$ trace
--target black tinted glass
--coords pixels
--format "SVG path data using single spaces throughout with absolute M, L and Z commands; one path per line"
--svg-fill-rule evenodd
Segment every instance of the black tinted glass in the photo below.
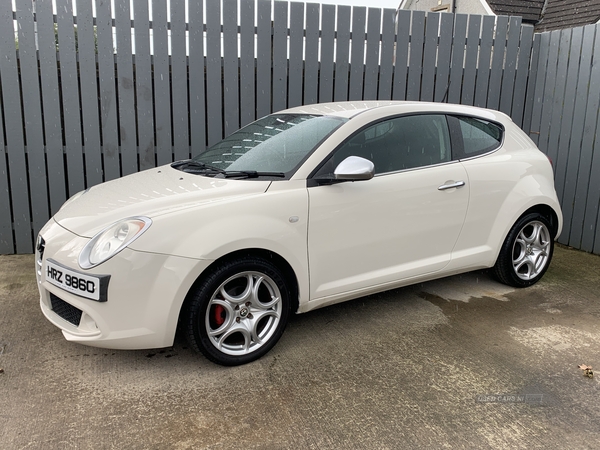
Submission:
M 481 119 L 469 117 L 455 117 L 458 119 L 463 140 L 463 151 L 465 157 L 476 156 L 476 155 L 486 153 L 500 146 L 502 139 L 502 129 L 497 125 L 493 123 L 485 121 Z
M 230 171 L 273 171 L 286 173 L 292 171 L 325 138 L 348 119 L 325 116 L 317 116 L 302 114 L 274 114 L 258 120 L 235 132 L 194 158 L 196 162 L 203 163 L 215 168 Z
M 451 160 L 450 143 L 447 121 L 445 115 L 416 115 L 398 117 L 376 123 L 358 132 L 338 148 L 331 159 L 319 171 L 318 176 L 325 176 L 333 171 L 341 161 L 350 156 L 358 156 L 369 160 L 374 163 L 376 174 L 392 172 L 442 163 Z

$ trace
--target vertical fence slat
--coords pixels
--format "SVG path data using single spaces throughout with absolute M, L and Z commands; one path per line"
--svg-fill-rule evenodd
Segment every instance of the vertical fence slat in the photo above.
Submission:
M 121 161 L 121 174 L 125 175 L 138 172 L 137 142 L 136 138 L 134 84 L 132 58 L 131 19 L 130 0 L 115 0 L 115 26 L 117 45 L 117 76 L 119 115 L 119 134 Z
M 5 159 L 0 167 L 4 171 L 10 168 L 10 201 L 12 205 L 12 222 L 14 222 L 14 233 L 17 253 L 31 253 L 33 249 L 31 245 L 31 219 L 29 215 L 29 199 L 27 183 L 27 164 L 25 160 L 25 149 L 23 131 L 23 123 L 21 119 L 21 105 L 19 79 L 19 75 L 17 71 L 17 59 L 12 17 L 12 10 L 10 2 L 6 2 L 0 8 L 0 49 L 1 53 L 0 62 L 0 78 L 6 134 L 6 150 L 8 157 L 7 168 L 3 168 Z M 10 237 L 13 234 L 11 222 Z M 4 142 L 4 132 L 0 141 Z M 3 216 L 5 211 L 10 211 L 10 207 L 3 211 Z M 10 213 L 5 215 L 10 217 Z
M 322 19 L 320 46 L 320 54 L 319 89 L 319 103 L 330 102 L 333 100 L 333 79 L 334 57 L 335 18 L 335 5 L 322 5 Z
M 531 62 L 528 61 L 529 66 L 529 70 L 527 74 L 526 96 L 525 103 L 522 128 L 526 133 L 530 133 L 534 106 L 535 102 L 536 82 L 538 74 L 538 70 L 540 55 L 541 40 L 538 35 L 534 35 L 531 54 Z
M 288 107 L 294 107 L 302 104 L 304 53 L 304 3 L 292 2 L 290 5 L 290 26 L 289 49 L 289 71 L 288 79 L 289 83 L 288 90 Z
M 450 66 L 452 49 L 452 41 L 454 22 L 454 15 L 448 14 L 442 14 L 440 22 L 439 41 L 437 61 L 437 67 L 436 80 L 434 94 L 434 101 L 439 102 L 446 101 L 449 85 Z
M 526 98 L 526 94 L 528 75 L 530 71 L 530 61 L 532 57 L 533 31 L 533 27 L 527 26 L 522 28 L 521 35 L 521 39 L 519 45 L 515 79 L 512 96 L 512 101 L 511 116 L 514 122 L 520 127 L 522 126 Z
M 596 132 L 593 141 L 593 147 L 595 155 L 592 162 L 591 174 L 588 189 L 588 196 L 586 208 L 586 213 L 584 223 L 584 233 L 582 243 L 582 249 L 600 254 L 600 216 L 599 212 L 600 208 L 600 158 L 597 157 L 597 154 L 600 150 L 600 135 Z M 600 125 L 600 116 L 595 125 L 595 131 Z M 592 240 L 595 245 L 591 246 Z M 599 52 L 596 49 L 596 54 Z
M 207 93 L 206 97 L 207 103 L 207 111 L 211 112 L 207 116 L 208 145 L 210 146 L 222 139 L 223 135 L 222 120 L 222 69 L 221 46 L 221 23 L 220 2 L 208 1 L 206 4 L 206 52 L 207 56 L 206 61 Z
M 567 147 L 569 152 L 565 176 L 563 195 L 561 203 L 565 219 L 563 225 L 563 234 L 566 242 L 572 245 L 573 228 L 579 228 L 581 224 L 573 221 L 575 205 L 575 196 L 580 182 L 589 182 L 589 174 L 586 169 L 580 171 L 580 163 L 586 156 L 588 149 L 581 148 L 588 96 L 582 94 L 587 93 L 592 61 L 592 49 L 594 34 L 594 28 L 589 26 L 581 29 L 581 36 L 576 29 L 573 36 L 575 40 L 579 41 L 576 54 L 571 55 L 573 66 L 576 60 L 579 71 L 576 81 L 573 86 L 574 92 L 566 94 L 572 96 L 574 100 L 573 109 L 571 113 L 573 118 L 570 133 L 570 140 Z M 591 157 L 587 162 L 587 168 L 591 163 Z M 577 233 L 580 240 L 581 233 Z M 580 242 L 576 242 L 578 247 Z
M 541 121 L 543 113 L 544 94 L 546 86 L 546 82 L 547 68 L 549 60 L 550 39 L 550 33 L 544 33 L 539 35 L 540 47 L 535 87 L 534 100 L 532 110 L 532 115 L 530 129 L 524 131 L 528 132 L 531 138 L 539 148 L 540 139 Z
M 12 230 L 12 223 L 13 219 L 12 214 L 9 188 L 8 183 L 7 156 L 6 151 L 6 147 L 4 139 L 4 126 L 3 124 L 4 110 L 2 102 L 0 102 L 0 211 L 5 212 L 0 215 L 0 254 L 12 254 L 15 252 L 14 241 Z M 0 5 L 0 14 L 3 14 L 2 8 Z M 2 88 L 0 83 L 0 93 Z
M 377 8 L 368 8 L 367 40 L 366 47 L 366 57 L 364 81 L 364 88 L 363 99 L 368 100 L 373 100 L 377 99 L 377 93 L 379 73 L 380 27 L 381 21 L 381 9 Z
M 600 214 L 598 214 L 600 207 L 600 159 L 597 154 L 600 150 L 600 133 L 597 131 L 600 126 L 600 117 L 597 118 L 595 129 L 595 134 L 592 147 L 595 154 L 592 160 L 592 168 L 590 174 L 590 182 L 588 188 L 588 195 L 585 213 L 585 219 L 583 223 L 583 231 L 582 249 L 600 254 L 600 236 L 598 231 L 600 230 Z M 598 58 L 600 51 L 600 43 L 597 37 L 594 52 L 595 66 L 599 63 Z M 600 32 L 596 24 L 596 36 Z M 594 79 L 600 83 L 599 76 Z
M 351 8 L 348 6 L 340 6 L 337 7 L 337 36 L 335 44 L 336 52 L 335 56 L 334 97 L 334 101 L 343 101 L 348 100 L 349 49 L 350 43 L 350 26 Z
M 580 59 L 583 36 L 583 27 L 573 28 L 571 39 L 570 46 L 567 50 L 569 59 L 566 80 L 564 99 L 561 110 L 562 116 L 558 146 L 557 157 L 555 165 L 555 187 L 561 201 L 563 208 L 565 217 L 570 218 L 572 214 L 572 202 L 567 206 L 564 202 L 565 177 L 567 172 L 567 167 L 568 161 L 572 161 L 572 165 L 577 165 L 580 151 L 575 145 L 571 146 L 570 143 L 571 135 L 574 124 L 573 120 L 574 116 L 576 93 L 580 66 Z M 570 230 L 570 224 L 565 224 L 559 241 L 567 244 Z
M 50 200 L 50 215 L 55 214 L 66 199 L 66 191 L 61 120 L 59 98 L 59 90 L 53 17 L 52 12 L 52 4 L 48 2 L 36 3 L 37 26 L 40 70 L 43 110 L 42 108 L 46 148 L 46 155 Z
M 100 126 L 98 108 L 98 90 L 97 77 L 95 29 L 93 23 L 92 6 L 89 1 L 77 0 L 77 32 L 79 67 L 79 81 L 81 85 L 81 106 L 84 156 L 85 160 L 85 184 L 87 188 L 101 183 L 103 179 L 100 137 Z
M 476 81 L 477 71 L 477 65 L 480 41 L 481 21 L 481 16 L 471 15 L 469 19 L 467 37 L 466 53 L 465 58 L 465 68 L 463 82 L 463 87 L 461 99 L 461 104 L 473 105 L 474 101 Z
M 555 88 L 551 102 L 551 107 L 552 111 L 551 116 L 549 136 L 546 148 L 548 156 L 555 162 L 555 178 L 556 180 L 556 173 L 562 169 L 558 167 L 558 148 L 562 119 L 562 107 L 565 99 L 564 97 L 567 79 L 567 75 L 570 43 L 571 41 L 571 29 L 561 31 L 560 48 L 559 53 Z M 557 191 L 558 198 L 562 198 L 562 191 Z
M 20 93 L 21 87 L 19 82 L 11 4 L 9 2 L 4 11 L 0 11 L 0 77 L 6 134 L 6 144 L 8 156 L 8 168 L 10 172 L 10 188 L 16 245 L 16 252 L 21 253 L 29 253 L 33 252 L 32 241 L 31 218 L 29 210 L 29 190 L 27 180 L 27 163 L 25 153 Z
M 306 8 L 306 28 L 305 61 L 304 96 L 303 104 L 312 104 L 317 102 L 318 98 L 317 94 L 318 90 L 318 69 L 319 31 L 320 5 L 313 3 L 307 3 Z
M 587 197 L 584 205 L 581 201 L 576 208 L 577 213 L 575 217 L 583 222 L 581 242 L 581 248 L 586 251 L 599 253 L 597 246 L 600 241 L 598 237 L 600 230 L 597 221 L 600 202 L 600 158 L 597 154 L 600 150 L 600 144 L 597 130 L 599 125 L 600 95 L 600 27 L 595 24 L 595 34 L 592 68 L 589 84 L 589 100 L 586 112 L 584 131 L 581 149 L 584 149 L 585 161 L 591 161 L 590 168 L 589 182 L 587 186 Z
M 600 214 L 599 216 L 598 214 L 596 223 L 594 227 L 595 233 L 595 241 L 594 246 L 592 250 L 592 252 L 596 254 L 600 254 L 600 237 L 597 235 L 599 234 L 598 230 L 600 230 Z M 600 190 L 600 183 L 596 183 L 595 188 Z M 600 208 L 600 204 L 596 203 L 596 212 Z M 598 167 L 596 168 L 600 169 L 600 164 L 596 166 Z
M 0 215 L 0 254 L 13 254 L 15 250 L 12 228 L 12 223 L 13 219 L 11 209 L 11 205 L 8 181 L 7 159 L 6 148 L 4 141 L 4 129 L 2 119 L 4 113 L 2 104 L 0 102 L 0 211 L 5 212 Z
M 136 106 L 139 164 L 140 170 L 145 170 L 155 166 L 154 134 L 152 73 L 150 47 L 149 20 L 149 10 L 147 2 L 135 2 L 133 12 L 135 27 L 134 33 L 135 41 L 135 73 L 136 95 Z
M 69 192 L 69 196 L 83 190 L 85 185 L 84 178 L 83 153 L 81 131 L 78 72 L 77 67 L 73 15 L 71 3 L 67 0 L 57 0 L 57 22 L 60 62 L 61 86 L 63 113 L 63 130 L 65 135 L 67 175 Z
M 479 53 L 478 57 L 479 61 L 477 71 L 477 77 L 475 90 L 474 105 L 480 107 L 485 107 L 487 98 L 490 72 L 490 67 L 493 38 L 493 34 L 495 26 L 495 17 L 491 16 L 484 16 L 481 33 L 481 42 L 479 48 Z
M 500 110 L 511 116 L 512 106 L 513 92 L 515 81 L 515 77 L 517 62 L 517 56 L 519 48 L 519 40 L 521 33 L 521 17 L 511 17 L 510 20 L 508 36 L 507 40 L 506 53 L 500 100 Z
M 392 96 L 393 63 L 394 59 L 394 46 L 395 10 L 391 9 L 383 9 L 382 26 L 381 51 L 381 57 L 379 69 L 379 82 L 377 98 L 383 100 L 390 100 Z
M 397 23 L 396 46 L 394 70 L 393 91 L 392 98 L 395 100 L 406 100 L 406 91 L 408 68 L 408 52 L 409 48 L 411 19 L 412 15 L 410 11 L 406 10 L 399 10 L 397 13 Z
M 257 28 L 258 32 L 257 41 L 257 93 L 256 91 L 257 118 L 263 117 L 271 112 L 271 99 L 272 79 L 271 75 L 272 65 L 272 37 L 271 4 L 271 0 L 258 0 L 257 9 Z
M 155 98 L 154 103 L 156 146 L 157 161 L 158 165 L 163 165 L 169 163 L 173 160 L 172 149 L 171 116 L 170 108 L 164 106 L 170 104 L 170 75 L 167 28 L 167 13 L 166 4 L 159 0 L 153 0 L 152 7 L 152 11 L 153 29 L 152 33 L 153 39 L 153 58 L 154 94 Z M 220 106 L 221 102 L 219 100 L 219 109 L 214 111 L 220 122 Z
M 172 120 L 173 124 L 173 152 L 175 160 L 187 159 L 190 157 L 188 115 L 188 66 L 186 51 L 186 33 L 185 10 L 185 0 L 170 0 L 171 38 L 171 97 L 173 116 Z M 237 90 L 237 65 L 235 67 L 236 81 L 235 85 Z M 239 128 L 239 118 L 235 128 Z M 236 63 L 237 61 L 237 50 L 236 52 Z M 226 3 L 224 3 L 224 8 L 226 8 Z
M 195 156 L 205 150 L 206 144 L 205 81 L 204 48 L 204 24 L 203 1 L 189 3 L 189 95 L 191 134 L 191 156 Z
M 492 55 L 492 61 L 489 85 L 489 90 L 487 104 L 486 106 L 491 109 L 499 109 L 500 99 L 500 90 L 502 81 L 503 67 L 505 55 L 506 41 L 508 26 L 508 17 L 504 16 L 499 16 L 496 21 L 496 27 Z
M 548 137 L 550 130 L 550 126 L 552 111 L 551 99 L 553 98 L 556 82 L 558 58 L 559 44 L 561 33 L 560 31 L 555 31 L 550 33 L 549 52 L 547 62 L 547 67 L 543 98 L 542 110 L 539 133 L 539 141 L 538 146 L 543 152 L 547 153 L 548 143 Z
M 49 218 L 47 181 L 44 149 L 40 91 L 32 5 L 31 1 L 20 1 L 16 3 L 17 9 L 19 56 L 21 81 L 23 87 L 22 96 L 23 112 L 25 123 L 25 131 L 29 177 L 30 198 L 34 237 Z M 0 211 L 9 211 L 9 209 L 0 209 Z M 0 113 L 0 123 L 3 117 Z
M 8 185 L 8 163 L 6 143 L 4 141 L 4 123 L 2 119 L 5 115 L 4 108 L 4 103 L 0 101 L 0 211 L 4 211 L 4 214 L 0 214 L 0 255 L 15 253 L 15 241 L 13 235 L 13 218 L 10 203 L 10 193 Z M 9 45 L 10 41 L 0 41 L 0 52 L 10 51 L 13 48 L 5 49 L 3 45 Z M 0 6 L 0 14 L 7 14 L 2 10 L 2 6 Z M 2 88 L 0 79 L 0 91 Z
M 363 96 L 364 66 L 365 36 L 366 7 L 353 7 L 352 12 L 352 22 L 350 60 L 350 79 L 348 100 L 361 100 Z
M 287 70 L 288 58 L 288 38 L 287 34 L 288 12 L 288 2 L 274 2 L 273 42 L 273 83 L 272 87 L 273 97 L 273 111 L 278 111 L 286 108 L 287 102 L 287 80 L 288 74 Z
M 102 147 L 104 174 L 104 181 L 119 178 L 120 170 L 117 125 L 117 97 L 115 83 L 115 64 L 112 19 L 111 7 L 110 2 L 100 2 L 96 4 L 97 20 L 98 64 L 100 83 L 100 102 L 101 106 L 100 113 L 102 132 Z
M 255 40 L 256 35 L 254 30 L 255 4 L 253 0 L 241 0 L 240 5 L 240 53 L 241 57 L 240 78 L 240 124 L 242 127 L 256 119 L 255 93 L 255 58 L 254 54 Z
M 410 54 L 408 66 L 408 71 L 407 100 L 420 100 L 420 86 L 423 73 L 423 53 L 425 26 L 425 13 L 421 11 L 414 11 L 412 17 L 410 47 Z
M 237 0 L 223 0 L 223 37 L 224 73 L 223 77 L 224 81 L 224 134 L 228 135 L 239 129 L 240 120 L 239 115 L 239 70 L 238 47 L 238 27 L 237 4 Z
M 457 14 L 455 17 L 454 36 L 452 48 L 452 58 L 448 91 L 447 100 L 450 103 L 459 103 L 461 96 L 464 62 L 465 44 L 467 28 L 467 22 L 468 16 L 463 14 Z
M 541 119 L 543 112 L 544 93 L 546 86 L 547 64 L 548 66 L 550 43 L 550 33 L 536 34 L 536 41 L 539 41 L 539 51 L 537 64 L 536 68 L 537 72 L 535 79 L 535 90 L 533 94 L 530 125 L 528 129 L 524 129 L 539 148 L 540 137 Z
M 434 97 L 435 79 L 435 70 L 437 58 L 438 39 L 440 18 L 440 13 L 429 12 L 426 19 L 425 40 L 423 58 L 423 66 L 422 83 L 420 99 L 424 101 L 433 101 Z

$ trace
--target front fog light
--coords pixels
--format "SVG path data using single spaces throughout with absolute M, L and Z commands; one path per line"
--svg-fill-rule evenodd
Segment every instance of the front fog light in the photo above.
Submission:
M 144 233 L 147 228 L 151 225 L 152 221 L 146 217 L 132 217 L 117 222 L 104 229 L 94 236 L 86 245 L 81 252 L 79 258 L 79 264 L 81 268 L 88 269 L 96 266 L 111 258 L 128 245 Z

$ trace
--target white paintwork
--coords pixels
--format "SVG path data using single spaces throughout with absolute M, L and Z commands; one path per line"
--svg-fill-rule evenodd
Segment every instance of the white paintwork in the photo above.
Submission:
M 491 8 L 486 0 L 479 0 L 479 2 L 481 6 L 485 10 L 485 14 L 489 15 L 496 16 L 495 12 Z M 466 11 L 470 13 L 472 12 L 470 11 Z
M 293 270 L 299 293 L 299 313 L 398 286 L 492 266 L 509 229 L 525 210 L 540 203 L 554 208 L 559 218 L 559 234 L 562 220 L 549 162 L 528 137 L 503 113 L 466 106 L 412 102 L 347 102 L 298 107 L 285 111 L 339 116 L 349 119 L 312 153 L 289 180 L 223 179 L 194 175 L 164 166 L 96 186 L 66 205 L 40 232 L 46 242 L 42 272 L 49 257 L 66 267 L 92 275 L 111 275 L 107 302 L 100 303 L 69 293 L 38 276 L 42 312 L 72 341 L 108 348 L 145 348 L 171 346 L 181 307 L 194 282 L 218 259 L 239 250 L 254 249 L 268 250 L 282 257 Z M 386 117 L 416 112 L 467 114 L 502 123 L 507 131 L 503 147 L 486 156 L 431 167 L 378 175 L 371 180 L 307 187 L 307 178 L 334 149 L 359 128 Z M 131 215 L 151 217 L 153 225 L 133 243 L 111 259 L 85 272 L 78 265 L 78 256 L 85 244 L 101 229 Z M 78 328 L 58 317 L 49 307 L 49 292 L 83 311 L 82 322 Z M 439 191 L 438 186 L 464 180 L 463 187 Z
M 127 217 L 144 215 L 150 217 L 172 213 L 176 211 L 199 207 L 204 204 L 211 204 L 231 198 L 238 198 L 265 192 L 269 185 L 270 181 L 254 180 L 251 184 L 233 180 L 202 177 L 178 171 L 166 165 L 134 174 L 93 187 L 83 195 L 80 201 L 71 202 L 61 209 L 54 217 L 61 225 L 79 235 L 91 238 L 105 226 Z
M 343 183 L 329 186 L 318 186 L 309 189 L 310 211 L 308 242 L 311 277 L 311 299 L 319 299 L 390 282 L 438 271 L 449 263 L 454 245 L 458 238 L 466 215 L 469 196 L 469 187 L 439 191 L 438 186 L 467 178 L 466 171 L 458 161 L 434 167 L 380 175 L 368 182 Z

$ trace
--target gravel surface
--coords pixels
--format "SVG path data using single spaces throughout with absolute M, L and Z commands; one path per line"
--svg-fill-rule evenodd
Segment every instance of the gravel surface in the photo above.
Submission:
M 383 293 L 293 317 L 281 341 L 265 358 L 245 366 L 230 368 L 218 367 L 190 350 L 179 335 L 173 348 L 135 351 L 105 350 L 68 343 L 39 311 L 33 256 L 0 256 L 0 448 L 5 449 L 217 449 L 343 448 L 347 449 L 454 448 L 559 449 L 600 447 L 600 412 L 598 405 L 600 370 L 600 257 L 558 246 L 551 268 L 539 285 L 517 291 L 492 281 L 488 272 L 481 271 Z M 585 364 L 598 369 L 596 378 L 585 377 L 578 365 Z

